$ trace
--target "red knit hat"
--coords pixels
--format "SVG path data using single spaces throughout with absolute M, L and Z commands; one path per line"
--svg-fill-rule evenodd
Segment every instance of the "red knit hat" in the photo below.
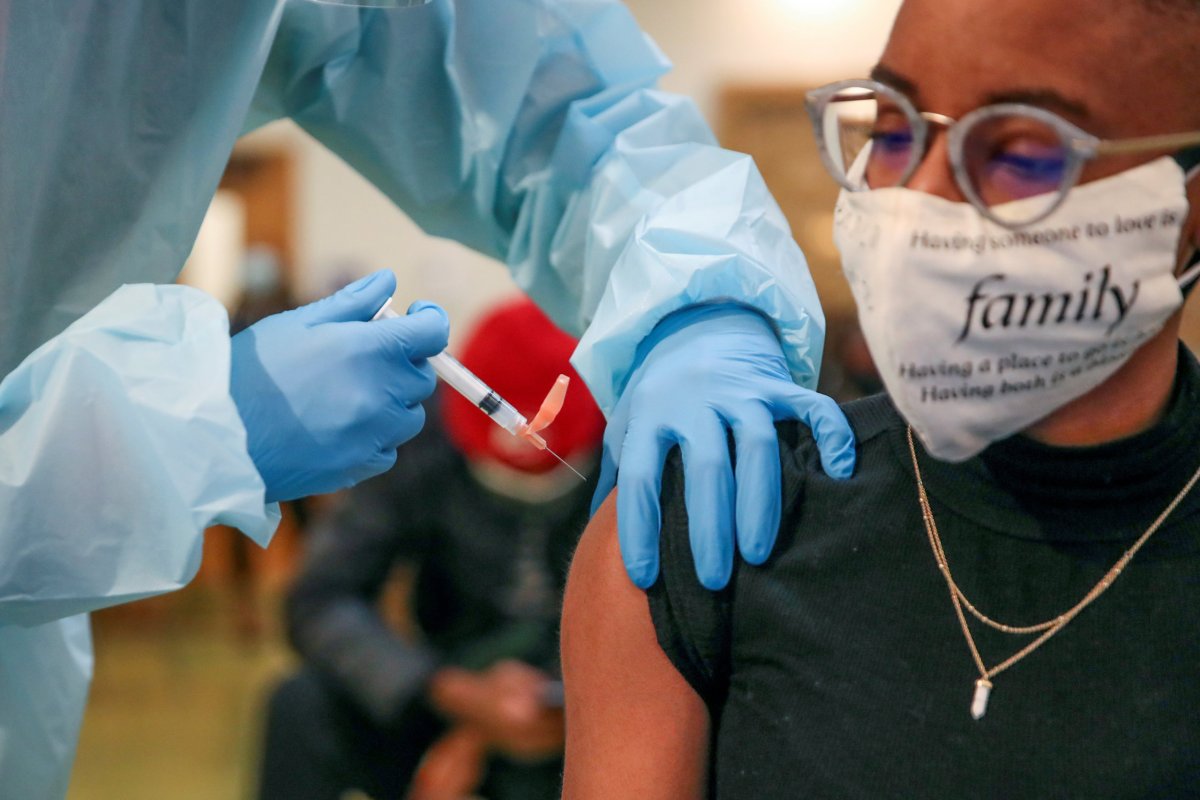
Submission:
M 484 316 L 469 335 L 459 360 L 527 418 L 532 419 L 559 374 L 566 374 L 571 380 L 564 405 L 554 423 L 540 432 L 549 447 L 566 459 L 598 449 L 606 422 L 582 380 L 568 362 L 577 342 L 557 328 L 529 299 L 521 298 L 502 304 Z M 443 387 L 440 392 L 445 429 L 453 443 L 470 459 L 492 458 L 524 472 L 545 473 L 559 464 L 553 456 L 512 435 L 491 421 L 480 409 L 459 394 Z

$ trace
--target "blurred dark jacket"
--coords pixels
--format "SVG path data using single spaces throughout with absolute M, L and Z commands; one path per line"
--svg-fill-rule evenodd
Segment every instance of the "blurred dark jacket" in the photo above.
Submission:
M 532 506 L 489 491 L 472 475 L 463 456 L 448 442 L 432 402 L 424 431 L 401 448 L 395 468 L 348 491 L 336 512 L 314 527 L 304 566 L 285 603 L 289 638 L 308 664 L 373 721 L 384 727 L 396 723 L 424 693 L 427 679 L 442 664 L 478 669 L 505 658 L 518 658 L 557 677 L 558 671 L 557 635 L 560 604 L 571 554 L 587 520 L 594 478 L 556 500 Z M 400 564 L 411 567 L 415 575 L 410 611 L 420 633 L 420 641 L 406 641 L 386 624 L 377 605 L 386 582 Z

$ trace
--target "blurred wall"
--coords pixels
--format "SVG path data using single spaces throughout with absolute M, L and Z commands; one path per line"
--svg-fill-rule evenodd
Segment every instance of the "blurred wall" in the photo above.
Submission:
M 693 96 L 711 120 L 715 121 L 717 94 L 724 85 L 760 83 L 813 86 L 843 78 L 865 76 L 881 50 L 901 0 L 630 0 L 627 5 L 676 66 L 663 82 L 664 88 Z
M 214 297 L 230 310 L 237 306 L 243 287 L 243 280 L 240 271 L 244 256 L 245 245 L 246 209 L 242 200 L 231 192 L 219 190 L 211 202 L 188 261 L 178 278 L 179 282 L 201 289 Z
M 383 267 L 392 269 L 398 277 L 396 304 L 401 310 L 417 298 L 434 300 L 445 306 L 452 320 L 452 345 L 462 336 L 470 319 L 496 299 L 517 290 L 502 265 L 452 242 L 427 236 L 371 184 L 289 121 L 279 121 L 243 139 L 237 147 L 243 154 L 265 149 L 286 149 L 294 158 L 295 263 L 291 265 L 293 289 L 301 301 L 326 294 L 353 279 Z

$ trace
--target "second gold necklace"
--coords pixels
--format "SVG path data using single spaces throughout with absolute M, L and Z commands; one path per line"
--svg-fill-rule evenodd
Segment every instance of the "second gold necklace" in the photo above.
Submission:
M 1026 626 L 1005 625 L 989 618 L 972 605 L 953 579 L 932 512 L 921 474 L 911 426 L 907 430 L 907 440 L 914 470 L 923 522 L 938 566 L 948 586 L 953 607 L 980 677 L 976 682 L 971 708 L 973 719 L 981 719 L 986 712 L 993 685 L 991 679 L 1030 654 L 1063 628 L 1107 589 L 1137 553 L 1187 495 L 1200 478 L 1199 467 L 1170 503 L 1095 585 L 1073 606 L 1054 618 L 1038 624 Z M 989 668 L 985 666 L 968 625 L 964 608 L 981 622 L 997 630 L 1012 634 L 1041 634 L 1008 658 Z

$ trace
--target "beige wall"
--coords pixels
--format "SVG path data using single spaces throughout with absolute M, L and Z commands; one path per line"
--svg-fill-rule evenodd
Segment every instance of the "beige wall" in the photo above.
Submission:
M 899 0 L 631 0 L 626 4 L 675 65 L 675 71 L 664 80 L 664 88 L 691 95 L 712 120 L 716 94 L 722 86 L 732 83 L 815 84 L 864 75 L 879 54 L 899 5 Z

